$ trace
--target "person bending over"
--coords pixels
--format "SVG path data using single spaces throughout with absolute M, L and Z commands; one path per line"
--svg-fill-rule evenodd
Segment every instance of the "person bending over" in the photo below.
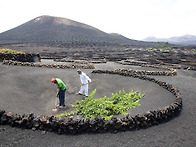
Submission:
M 59 78 L 54 78 L 50 81 L 52 81 L 52 84 L 56 84 L 57 86 L 57 92 L 56 97 L 59 97 L 59 105 L 56 106 L 59 106 L 59 108 L 64 108 L 65 106 L 65 96 L 66 86 L 64 82 Z

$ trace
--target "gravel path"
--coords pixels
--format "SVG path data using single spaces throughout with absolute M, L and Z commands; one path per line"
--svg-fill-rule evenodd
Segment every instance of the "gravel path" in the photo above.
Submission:
M 19 129 L 20 128 L 12 128 L 8 126 L 0 126 L 0 146 L 43 146 L 118 146 L 155 146 L 159 147 L 166 146 L 195 146 L 196 142 L 195 136 L 196 134 L 196 125 L 195 123 L 196 119 L 195 115 L 196 111 L 196 106 L 195 108 L 196 101 L 195 97 L 196 93 L 196 71 L 188 71 L 178 70 L 178 75 L 170 77 L 156 76 L 153 77 L 169 83 L 177 87 L 180 91 L 183 97 L 183 110 L 179 116 L 163 124 L 145 129 L 135 131 L 119 132 L 116 134 L 111 133 L 95 134 L 67 135 L 58 135 L 54 133 Z M 46 114 L 52 109 L 54 100 L 50 97 L 56 92 L 56 87 L 50 83 L 50 79 L 54 76 L 64 78 L 67 84 L 77 88 L 71 90 L 75 91 L 79 88 L 77 86 L 79 83 L 77 74 L 73 74 L 76 70 L 72 69 L 68 70 L 58 70 L 59 72 L 55 69 L 38 68 L 24 67 L 20 67 L 0 65 L 0 78 L 1 76 L 0 93 L 1 98 L 0 108 L 7 110 L 5 111 L 12 110 L 20 114 L 25 110 L 27 113 L 33 111 L 36 115 L 41 111 Z M 118 75 L 114 76 L 101 75 L 90 75 L 93 80 L 95 78 L 100 79 L 91 84 L 89 91 L 99 87 L 96 85 L 103 84 L 104 89 L 100 87 L 96 90 L 105 92 L 98 92 L 97 96 L 106 95 L 111 93 L 106 91 L 112 91 L 119 90 L 118 86 L 123 86 L 125 88 L 132 83 L 131 89 L 137 89 L 145 93 L 145 98 L 140 102 L 149 105 L 139 110 L 135 110 L 136 112 L 140 111 L 144 112 L 148 109 L 156 109 L 156 107 L 161 107 L 169 104 L 174 101 L 169 97 L 173 97 L 167 91 L 158 86 L 153 83 L 131 78 L 118 77 Z M 29 98 L 21 103 L 18 99 L 12 99 L 13 95 L 20 98 L 22 92 L 26 96 L 21 99 Z M 72 103 L 76 99 L 71 99 L 74 94 L 67 93 L 68 102 Z M 33 99 L 31 105 L 27 105 L 30 99 Z M 118 85 L 121 80 L 125 80 L 122 85 Z M 85 70 L 86 74 L 90 74 L 90 70 Z M 150 104 L 155 97 L 156 101 L 151 105 Z M 115 68 L 111 63 L 110 69 Z M 47 107 L 43 107 L 42 104 L 46 104 Z M 108 67 L 102 66 L 103 69 Z M 13 86 L 17 84 L 17 88 Z M 155 90 L 159 90 L 157 94 Z M 152 99 L 152 95 L 156 95 Z M 161 97 L 165 95 L 165 99 Z M 73 77 L 71 80 L 69 76 Z M 23 76 L 20 75 L 24 72 Z M 37 94 L 41 94 L 38 97 Z M 79 96 L 77 99 L 81 99 Z

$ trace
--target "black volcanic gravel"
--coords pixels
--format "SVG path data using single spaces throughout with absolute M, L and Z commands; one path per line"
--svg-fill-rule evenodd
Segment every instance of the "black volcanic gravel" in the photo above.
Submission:
M 0 125 L 0 145 L 3 146 L 59 146 L 160 146 L 158 147 L 170 146 L 174 147 L 179 146 L 194 146 L 196 143 L 195 134 L 196 136 L 196 125 L 195 123 L 196 119 L 195 115 L 196 113 L 196 109 L 195 105 L 196 101 L 195 97 L 196 93 L 195 87 L 196 83 L 196 71 L 189 71 L 177 70 L 179 75 L 170 77 L 156 76 L 153 77 L 169 83 L 177 87 L 180 91 L 182 95 L 183 99 L 183 107 L 182 111 L 179 116 L 165 123 L 152 127 L 145 129 L 134 131 L 120 132 L 116 134 L 110 133 L 96 134 L 68 135 L 58 135 L 54 133 L 13 128 L 9 126 Z M 33 103 L 32 105 L 39 108 L 42 107 L 41 102 L 46 102 L 43 100 L 45 96 L 49 99 L 52 99 L 51 94 L 56 92 L 54 86 L 49 84 L 50 80 L 44 82 L 44 90 L 47 95 L 39 95 L 40 100 L 38 100 L 38 96 L 36 98 L 37 89 L 41 88 L 41 82 L 44 74 L 49 78 L 56 75 L 60 77 L 60 76 L 64 75 L 51 68 L 49 73 L 46 74 L 46 69 L 39 68 L 34 71 L 34 69 L 30 67 L 17 67 L 0 65 L 0 73 L 1 81 L 5 82 L 6 85 L 13 84 L 7 90 L 5 84 L 1 82 L 0 86 L 1 96 L 1 102 L 4 90 L 12 91 L 10 92 L 20 95 L 16 90 L 23 90 L 25 86 L 28 90 L 23 92 L 28 96 L 28 92 L 29 93 L 35 92 L 35 94 L 29 95 L 37 101 L 36 106 Z M 21 104 L 13 102 L 18 100 L 11 101 L 7 101 L 8 106 L 3 107 L 12 110 L 13 106 L 18 107 L 18 111 L 24 108 L 26 103 Z M 20 77 L 21 68 L 25 75 L 18 79 L 18 87 L 14 87 L 13 78 Z M 38 85 L 37 87 L 28 88 L 31 82 Z M 79 75 L 74 75 L 76 81 Z M 14 96 L 9 93 L 6 94 L 10 97 Z M 146 87 L 147 90 L 153 87 Z M 70 81 L 70 85 L 75 84 Z M 90 73 L 86 69 L 85 72 Z M 37 78 L 39 82 L 35 82 Z M 67 69 L 62 72 L 67 72 Z M 21 83 L 20 80 L 25 80 Z M 28 72 L 32 70 L 32 73 Z M 11 76 L 11 79 L 7 78 Z M 48 78 L 44 78 L 45 81 Z M 31 80 L 35 78 L 35 81 Z M 33 91 L 27 91 L 29 90 L 29 89 Z M 38 92 L 41 94 L 41 91 Z M 48 81 L 48 85 L 46 84 Z M 26 110 L 27 112 L 30 110 Z

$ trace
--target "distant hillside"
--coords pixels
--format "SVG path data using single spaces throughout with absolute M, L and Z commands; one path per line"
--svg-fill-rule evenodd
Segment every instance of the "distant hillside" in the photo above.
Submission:
M 110 35 L 111 35 L 113 40 L 116 39 L 126 40 L 128 42 L 133 41 L 137 41 L 132 39 L 131 40 L 128 38 L 120 34 L 116 33 L 110 33 Z
M 157 42 L 157 41 L 166 42 L 177 44 L 188 45 L 196 45 L 196 36 L 192 35 L 186 35 L 178 37 L 164 38 L 148 37 L 142 40 L 144 41 Z
M 75 45 L 80 46 L 84 45 L 82 46 L 103 45 L 121 45 L 137 47 L 143 46 L 142 47 L 154 46 L 155 44 L 156 43 L 151 43 L 133 40 L 130 39 L 123 36 L 122 35 L 113 33 L 114 34 L 108 34 L 98 29 L 88 25 L 79 22 L 64 18 L 59 17 L 45 16 L 40 16 L 21 25 L 17 27 L 7 31 L 0 34 L 0 44 L 27 44 L 29 43 L 34 44 L 54 46 L 64 47 L 67 46 L 73 46 Z
M 15 28 L 0 34 L 0 39 L 1 43 L 4 42 L 14 43 L 21 42 L 27 43 L 30 42 L 40 42 L 61 41 L 67 41 L 65 42 L 74 41 L 78 41 L 83 40 L 94 39 L 99 40 L 102 36 L 102 38 L 107 39 L 109 38 L 109 35 L 97 29 L 87 25 L 74 21 L 65 18 L 55 17 L 45 16 L 41 16 L 34 19 Z M 91 36 L 91 38 L 88 37 Z

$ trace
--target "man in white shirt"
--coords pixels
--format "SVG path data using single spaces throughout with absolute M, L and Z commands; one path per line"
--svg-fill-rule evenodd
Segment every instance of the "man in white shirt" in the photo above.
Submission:
M 84 91 L 85 97 L 88 97 L 88 83 L 91 82 L 91 79 L 83 72 L 79 69 L 77 71 L 80 76 L 81 83 L 81 87 L 79 93 L 77 94 L 82 95 L 83 93 Z

